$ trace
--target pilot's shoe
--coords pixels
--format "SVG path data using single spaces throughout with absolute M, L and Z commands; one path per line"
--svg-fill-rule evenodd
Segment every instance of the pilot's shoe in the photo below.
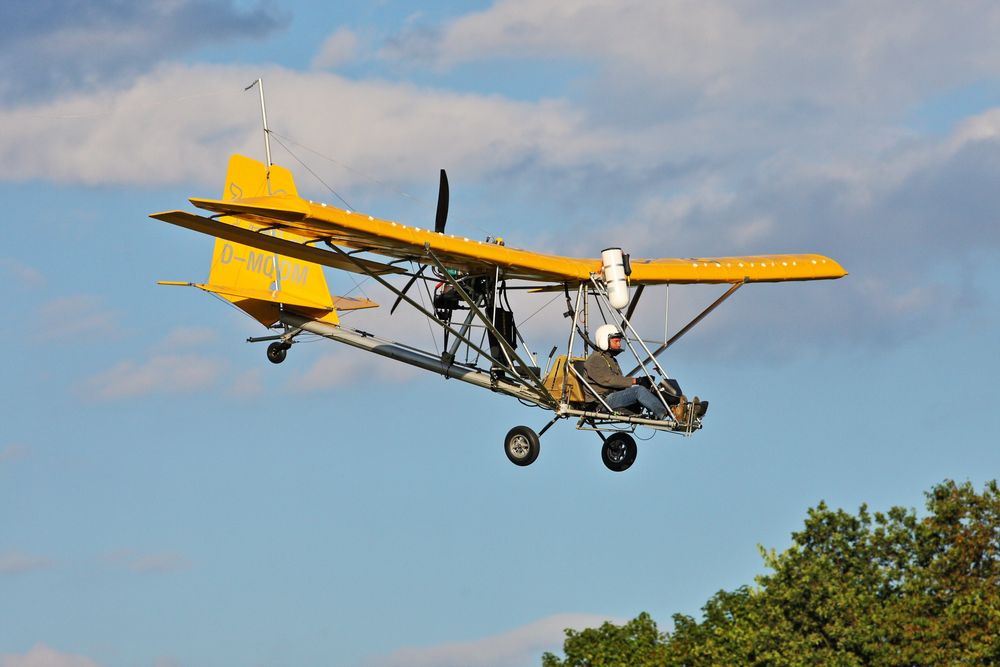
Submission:
M 700 401 L 696 396 L 695 401 L 695 406 L 694 408 L 695 416 L 701 418 L 706 414 L 708 408 L 709 402 L 708 400 Z
M 682 398 L 680 402 L 671 407 L 671 412 L 677 422 L 682 423 L 686 420 L 687 412 L 687 401 Z

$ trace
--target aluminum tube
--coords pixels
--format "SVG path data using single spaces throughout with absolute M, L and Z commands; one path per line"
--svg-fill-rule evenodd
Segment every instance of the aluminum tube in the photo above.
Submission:
M 489 373 L 454 364 L 448 364 L 437 357 L 363 335 L 341 327 L 327 324 L 285 311 L 280 316 L 282 323 L 370 352 L 442 375 L 484 388 L 491 389 L 544 406 L 538 399 L 537 394 L 529 389 L 500 379 L 493 380 Z

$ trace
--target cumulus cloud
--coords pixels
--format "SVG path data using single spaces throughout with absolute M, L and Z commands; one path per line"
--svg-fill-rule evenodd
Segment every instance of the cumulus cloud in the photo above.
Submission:
M 358 39 L 355 33 L 346 28 L 340 28 L 327 38 L 312 61 L 312 66 L 319 69 L 333 69 L 354 59 L 358 45 Z
M 988 0 L 967 3 L 947 13 L 932 5 L 888 6 L 854 0 L 818 5 L 793 5 L 782 2 L 749 5 L 718 0 L 675 0 L 650 4 L 641 0 L 591 0 L 581 3 L 538 2 L 533 0 L 501 0 L 481 11 L 465 14 L 436 29 L 421 25 L 399 34 L 383 52 L 389 57 L 422 58 L 443 66 L 492 58 L 541 58 L 566 57 L 595 62 L 616 80 L 666 86 L 703 106 L 715 99 L 749 98 L 803 107 L 902 103 L 957 76 L 969 83 L 995 71 L 1000 48 L 992 37 L 1000 23 L 1000 10 Z
M 216 384 L 221 376 L 223 364 L 215 359 L 193 354 L 163 354 L 141 361 L 124 360 L 86 380 L 79 388 L 80 394 L 89 400 L 106 401 L 156 394 L 175 394 L 203 390 Z
M 360 384 L 368 382 L 402 382 L 420 373 L 413 367 L 369 354 L 359 350 L 341 348 L 333 352 L 324 354 L 305 372 L 289 381 L 287 387 L 292 392 L 306 392 Z
M 928 5 L 888 8 L 852 0 L 830 5 L 745 5 L 721 2 L 615 3 L 603 0 L 570 4 L 505 0 L 438 26 L 421 25 L 397 35 L 383 51 L 384 57 L 419 57 L 441 67 L 498 58 L 537 59 L 562 58 L 591 65 L 578 86 L 553 86 L 550 98 L 523 102 L 485 93 L 461 93 L 389 81 L 351 80 L 328 72 L 223 66 L 164 64 L 120 86 L 0 110 L 0 123 L 18 130 L 0 136 L 6 179 L 45 179 L 61 183 L 157 185 L 196 181 L 215 193 L 229 152 L 261 153 L 256 95 L 241 88 L 262 73 L 268 87 L 268 112 L 275 137 L 334 173 L 337 189 L 365 191 L 372 175 L 395 189 L 426 180 L 442 165 L 478 189 L 489 188 L 516 202 L 508 219 L 492 211 L 491 232 L 501 225 L 519 226 L 535 249 L 582 255 L 616 242 L 638 255 L 671 256 L 820 252 L 840 260 L 853 275 L 831 286 L 818 286 L 794 313 L 801 324 L 826 341 L 893 340 L 955 317 L 979 299 L 972 284 L 940 277 L 959 266 L 971 276 L 982 270 L 969 257 L 998 251 L 994 220 L 1000 110 L 982 113 L 937 136 L 924 136 L 905 126 L 906 114 L 929 99 L 980 79 L 1000 77 L 995 34 L 1000 9 L 976 1 L 947 13 Z M 788 320 L 782 304 L 746 300 L 749 288 L 698 331 L 720 331 Z M 358 47 L 353 31 L 335 32 L 314 65 L 332 65 Z M 304 171 L 296 169 L 303 193 L 320 189 Z M 328 386 L 327 374 L 317 371 L 304 378 L 309 386 Z M 758 350 L 760 341 L 744 336 L 744 346 Z M 462 196 L 453 176 L 453 205 Z M 776 350 L 788 341 L 768 335 Z M 307 142 L 312 154 L 290 140 Z
M 39 100 L 77 90 L 92 89 L 108 83 L 115 83 L 144 71 L 158 61 L 206 46 L 244 38 L 261 38 L 285 26 L 288 19 L 261 5 L 248 9 L 237 8 L 231 0 L 178 0 L 156 3 L 134 3 L 123 0 L 40 0 L 10 4 L 5 12 L 6 37 L 0 44 L 0 67 L 6 75 L 0 80 L 0 97 L 6 106 L 25 100 Z
M 33 317 L 38 329 L 38 340 L 45 341 L 79 339 L 83 338 L 92 340 L 114 335 L 117 329 L 115 315 L 103 302 L 100 297 L 89 294 L 76 294 L 50 300 L 41 304 L 35 311 Z
M 53 567 L 53 562 L 49 559 L 43 556 L 27 554 L 16 550 L 9 550 L 4 552 L 0 552 L 0 575 L 13 575 L 47 569 Z
M 367 664 L 372 667 L 516 667 L 538 661 L 541 654 L 546 651 L 557 651 L 562 645 L 565 628 L 580 629 L 597 626 L 610 619 L 606 617 L 583 614 L 556 614 L 507 632 L 471 641 L 450 643 L 428 647 L 411 647 L 400 649 L 387 656 L 374 659 Z
M 489 96 L 423 89 L 407 84 L 353 81 L 324 72 L 301 73 L 283 69 L 168 65 L 135 80 L 109 98 L 103 91 L 76 94 L 41 104 L 0 110 L 0 122 L 18 130 L 0 136 L 0 155 L 10 167 L 3 177 L 16 180 L 39 179 L 70 184 L 100 184 L 159 185 L 195 181 L 217 190 L 229 153 L 259 154 L 261 145 L 259 107 L 242 86 L 262 75 L 268 87 L 268 119 L 279 138 L 309 138 L 309 148 L 351 166 L 353 170 L 338 172 L 340 186 L 368 182 L 367 173 L 388 181 L 425 179 L 444 163 L 472 177 L 529 164 L 568 166 L 607 151 L 609 139 L 598 132 L 583 132 L 581 113 L 560 102 L 525 103 Z M 317 111 L 336 109 L 336 117 Z
M 0 667 L 100 667 L 98 663 L 84 656 L 60 652 L 40 642 L 23 655 L 19 654 L 6 654 L 0 655 Z

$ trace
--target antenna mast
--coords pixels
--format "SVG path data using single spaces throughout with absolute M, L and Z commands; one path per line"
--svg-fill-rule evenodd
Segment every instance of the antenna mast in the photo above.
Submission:
M 266 177 L 267 191 L 269 195 L 271 194 L 270 175 L 270 168 L 272 165 L 269 138 L 269 130 L 267 124 L 265 101 L 262 79 L 260 77 L 244 89 L 249 90 L 256 85 L 259 90 L 262 118 L 265 145 L 266 159 Z

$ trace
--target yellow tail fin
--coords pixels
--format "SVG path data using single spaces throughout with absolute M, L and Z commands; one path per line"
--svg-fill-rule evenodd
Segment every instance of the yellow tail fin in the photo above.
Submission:
M 335 325 L 339 319 L 321 267 L 317 264 L 264 251 L 248 246 L 216 238 L 208 284 L 201 287 L 230 301 L 266 326 L 274 324 L 279 319 L 279 304 L 290 306 L 310 317 Z M 230 158 L 223 196 L 224 200 L 265 196 L 269 194 L 297 194 L 291 171 L 276 165 L 271 166 L 269 193 L 265 164 L 238 154 Z M 225 222 L 256 231 L 264 226 L 226 217 Z M 278 230 L 266 232 L 284 239 L 292 236 Z

